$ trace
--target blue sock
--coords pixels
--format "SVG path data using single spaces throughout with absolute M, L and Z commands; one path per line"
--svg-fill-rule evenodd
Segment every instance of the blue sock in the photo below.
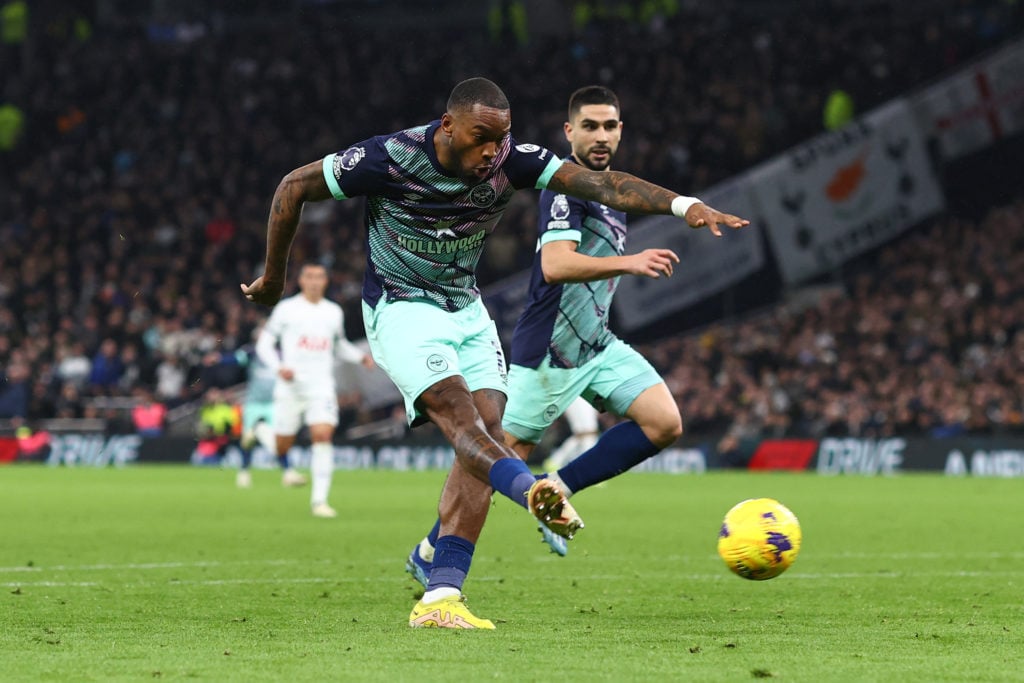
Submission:
M 242 460 L 241 468 L 246 470 L 250 469 L 252 460 L 252 452 L 253 452 L 251 448 L 240 448 L 241 452 Z
M 434 559 L 429 578 L 428 591 L 444 587 L 451 587 L 460 591 L 468 573 L 475 548 L 473 543 L 460 537 L 450 535 L 439 538 L 436 543 Z
M 537 479 L 531 472 L 525 462 L 516 457 L 504 457 L 493 464 L 489 473 L 490 484 L 494 489 L 522 506 L 527 507 L 526 494 Z
M 289 464 L 288 453 L 283 454 L 278 454 L 277 459 L 279 464 L 282 469 L 289 469 Z
M 595 445 L 558 471 L 558 475 L 573 493 L 607 480 L 629 469 L 662 450 L 649 440 L 637 423 L 629 421 L 615 426 L 603 433 Z

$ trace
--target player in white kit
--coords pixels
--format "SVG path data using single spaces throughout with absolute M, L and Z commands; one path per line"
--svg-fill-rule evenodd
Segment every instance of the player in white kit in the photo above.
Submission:
M 333 471 L 333 432 L 338 423 L 337 390 L 334 371 L 337 360 L 362 363 L 367 368 L 374 368 L 374 360 L 345 338 L 343 312 L 339 305 L 324 298 L 328 280 L 326 268 L 318 264 L 305 264 L 299 273 L 300 294 L 281 300 L 274 308 L 266 325 L 258 338 L 256 350 L 261 361 L 276 371 L 278 377 L 273 394 L 273 424 L 278 457 L 286 456 L 304 422 L 308 426 L 311 440 L 311 506 L 314 517 L 334 518 L 338 514 L 327 502 Z M 294 480 L 296 473 L 287 467 L 283 479 L 286 484 Z

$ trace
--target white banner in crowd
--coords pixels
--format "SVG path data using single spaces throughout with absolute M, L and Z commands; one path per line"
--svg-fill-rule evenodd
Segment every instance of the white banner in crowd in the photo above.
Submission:
M 944 200 L 932 171 L 921 135 L 905 100 L 896 100 L 871 112 L 841 130 L 815 138 L 753 169 L 748 175 L 784 279 L 790 283 L 799 282 L 839 266 L 844 261 L 886 241 L 944 207 Z
M 701 199 L 716 209 L 750 219 L 752 225 L 737 231 L 720 225 L 724 235 L 718 239 L 706 229 L 693 230 L 681 219 L 665 216 L 651 217 L 631 222 L 627 238 L 627 253 L 637 253 L 649 248 L 667 248 L 675 252 L 681 259 L 671 278 L 622 277 L 612 304 L 620 327 L 628 332 L 670 315 L 721 291 L 760 269 L 764 264 L 764 252 L 751 201 L 749 184 L 741 177 L 732 182 L 722 184 L 701 193 Z
M 985 62 L 984 72 L 990 84 L 990 88 L 998 117 L 1001 136 L 1008 136 L 1024 131 L 1024 40 L 994 55 Z
M 994 128 L 991 124 L 990 112 L 985 109 L 978 87 L 978 74 L 973 71 L 963 71 L 930 87 L 912 100 L 913 109 L 924 131 L 937 141 L 942 157 L 948 160 L 960 157 L 989 146 L 995 138 Z
M 926 135 L 935 139 L 944 159 L 951 160 L 985 148 L 1000 138 L 1024 130 L 1024 42 L 1019 42 L 965 68 L 925 89 L 911 98 L 911 106 Z

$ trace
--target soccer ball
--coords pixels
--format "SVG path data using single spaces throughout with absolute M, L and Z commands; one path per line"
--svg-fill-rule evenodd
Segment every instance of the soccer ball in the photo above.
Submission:
M 774 499 L 759 498 L 742 501 L 729 510 L 725 517 L 718 537 L 718 553 L 730 570 L 744 578 L 754 580 L 765 580 L 773 578 L 785 571 L 795 560 L 800 550 L 802 534 L 798 519 L 789 509 Z

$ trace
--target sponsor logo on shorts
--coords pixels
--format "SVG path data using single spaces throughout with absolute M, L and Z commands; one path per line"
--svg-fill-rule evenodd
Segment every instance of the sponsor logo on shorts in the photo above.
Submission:
M 554 404 L 550 404 L 544 411 L 543 415 L 544 415 L 545 420 L 554 421 L 558 416 L 558 407 Z
M 448 369 L 449 365 L 447 360 L 442 356 L 438 354 L 434 354 L 429 356 L 426 362 L 427 368 L 433 372 L 442 372 Z
M 496 198 L 496 193 L 493 187 L 488 183 L 483 183 L 474 187 L 470 192 L 470 200 L 476 207 L 485 208 L 491 206 L 494 202 Z

